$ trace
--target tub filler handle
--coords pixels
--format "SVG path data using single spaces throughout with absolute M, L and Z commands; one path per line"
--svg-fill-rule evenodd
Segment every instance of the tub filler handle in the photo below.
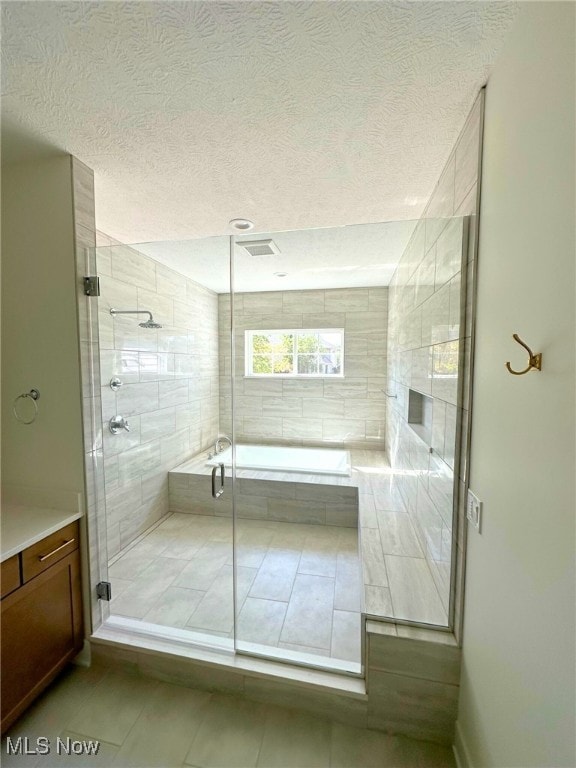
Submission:
M 212 469 L 212 496 L 216 499 L 220 497 L 224 492 L 225 471 L 225 467 L 224 463 L 220 463 Z M 219 468 L 220 470 L 220 487 L 218 491 L 216 491 L 216 474 Z

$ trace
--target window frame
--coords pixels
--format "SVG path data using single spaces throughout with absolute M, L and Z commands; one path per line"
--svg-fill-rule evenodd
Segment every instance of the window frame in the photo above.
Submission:
M 345 330 L 342 326 L 337 328 L 303 328 L 281 329 L 248 329 L 244 331 L 244 378 L 289 379 L 344 379 L 345 349 Z M 341 338 L 341 361 L 340 372 L 336 374 L 318 373 L 299 373 L 295 370 L 291 373 L 254 373 L 252 369 L 254 356 L 253 347 L 253 336 L 271 334 L 290 334 L 294 336 L 292 356 L 297 361 L 297 333 L 312 333 L 316 334 L 327 333 L 339 333 Z

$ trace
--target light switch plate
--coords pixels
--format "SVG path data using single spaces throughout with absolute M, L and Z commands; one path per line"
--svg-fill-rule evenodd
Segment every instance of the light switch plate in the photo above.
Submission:
M 476 530 L 481 534 L 482 512 L 482 503 L 476 495 L 468 488 L 467 503 L 467 519 Z

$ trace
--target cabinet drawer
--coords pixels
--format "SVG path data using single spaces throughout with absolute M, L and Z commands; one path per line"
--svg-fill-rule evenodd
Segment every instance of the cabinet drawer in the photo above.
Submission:
M 79 528 L 78 523 L 74 522 L 45 538 L 22 552 L 22 569 L 23 583 L 27 582 L 68 555 L 79 547 Z
M 1 597 L 3 598 L 10 593 L 19 587 L 21 583 L 20 578 L 20 568 L 18 555 L 15 555 L 1 563 Z

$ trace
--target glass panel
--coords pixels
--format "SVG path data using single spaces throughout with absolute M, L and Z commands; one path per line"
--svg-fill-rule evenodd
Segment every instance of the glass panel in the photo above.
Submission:
M 293 356 L 291 355 L 283 354 L 279 355 L 273 355 L 273 374 L 291 374 L 293 371 Z
M 279 354 L 286 354 L 293 355 L 293 350 L 294 338 L 292 334 L 281 333 L 283 334 L 271 334 L 270 338 L 273 352 Z
M 279 252 L 269 257 L 259 271 L 243 249 L 234 247 L 234 271 L 239 300 L 235 308 L 237 354 L 244 356 L 242 329 L 269 331 L 272 323 L 295 334 L 294 370 L 282 380 L 243 380 L 243 365 L 235 366 L 235 387 L 240 394 L 233 418 L 243 487 L 236 498 L 237 576 L 250 582 L 237 598 L 237 650 L 357 671 L 360 663 L 360 622 L 362 599 L 369 615 L 445 626 L 448 622 L 453 532 L 453 495 L 457 456 L 458 412 L 462 267 L 465 222 L 461 219 L 436 219 L 425 222 L 398 222 L 320 230 L 266 233 L 248 239 L 271 239 Z M 421 414 L 406 412 L 410 387 L 427 398 Z M 358 518 L 367 521 L 364 535 L 366 564 L 361 569 L 358 545 Z M 306 451 L 319 448 L 332 466 L 325 467 Z M 417 582 L 420 600 L 407 600 Z
M 252 372 L 255 374 L 269 374 L 273 372 L 272 355 L 256 355 L 256 353 L 253 357 L 253 363 Z
M 252 338 L 252 349 L 254 353 L 272 353 L 272 341 L 269 335 L 254 334 Z
M 318 354 L 298 354 L 298 374 L 318 374 Z
M 370 528 L 365 535 L 368 549 L 384 552 L 376 509 L 390 506 L 390 468 L 385 455 L 387 284 L 412 233 L 414 222 L 396 224 L 252 235 L 248 239 L 271 239 L 279 250 L 256 269 L 254 259 L 236 245 L 233 251 L 235 283 L 238 298 L 234 310 L 236 354 L 241 361 L 234 366 L 236 399 L 233 419 L 239 470 L 243 481 L 235 497 L 237 557 L 236 646 L 238 650 L 315 666 L 361 672 L 361 602 L 372 596 L 371 610 L 385 612 L 390 608 L 383 555 L 372 567 L 365 595 L 358 546 L 359 497 L 367 507 L 361 511 Z M 272 323 L 279 329 L 294 331 L 294 365 L 280 368 L 274 356 L 274 371 L 284 371 L 284 378 L 244 379 L 245 330 L 273 338 Z M 279 280 L 273 273 L 288 273 Z M 284 358 L 293 361 L 286 347 Z
M 388 369 L 386 391 L 395 395 L 388 400 L 387 431 L 391 436 L 388 449 L 398 509 L 406 510 L 413 541 L 406 558 L 386 558 L 393 608 L 387 612 L 400 619 L 438 625 L 448 625 L 450 609 L 453 552 L 452 543 L 457 539 L 454 500 L 457 496 L 460 457 L 459 438 L 462 410 L 459 406 L 459 388 L 462 376 L 460 356 L 460 329 L 464 327 L 462 288 L 466 279 L 465 245 L 467 240 L 467 219 L 455 217 L 423 219 L 417 223 L 407 246 L 403 252 L 389 292 L 388 311 Z M 399 587 L 415 582 L 417 578 L 420 584 L 420 594 L 427 597 L 417 604 L 403 596 Z M 377 350 L 372 341 L 370 347 L 372 359 Z M 413 307 L 418 307 L 416 325 Z
M 194 241 L 121 245 L 113 243 L 97 249 L 97 269 L 102 278 L 98 307 L 103 419 L 108 577 L 113 589 L 109 622 L 157 634 L 168 632 L 191 643 L 232 649 L 234 637 L 231 457 L 222 459 L 227 469 L 223 495 L 214 500 L 211 486 L 212 454 L 229 446 L 225 438 L 215 447 L 218 435 L 232 436 L 231 376 L 230 243 L 228 236 Z M 126 419 L 130 431 L 110 432 L 109 420 L 118 414 Z M 216 490 L 220 489 L 220 474 L 217 470 Z M 268 341 L 257 339 L 260 347 Z
M 332 352 L 334 353 L 322 353 L 319 358 L 319 373 L 329 375 L 341 374 L 341 354 Z
M 340 333 L 334 333 L 324 332 L 319 334 L 319 349 L 323 352 L 340 352 L 342 345 L 342 337 Z
M 319 348 L 319 341 L 317 333 L 298 333 L 298 340 L 297 349 L 298 353 L 316 353 Z

